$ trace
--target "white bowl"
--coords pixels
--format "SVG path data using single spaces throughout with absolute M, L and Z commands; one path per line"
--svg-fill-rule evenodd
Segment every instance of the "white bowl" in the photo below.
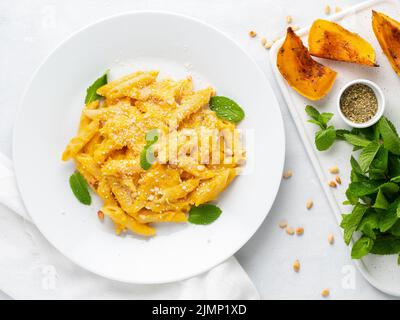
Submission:
M 385 108 L 385 98 L 383 93 L 379 86 L 375 83 L 369 80 L 363 79 L 356 79 L 346 84 L 340 91 L 338 95 L 337 101 L 337 105 L 338 111 L 344 122 L 350 126 L 356 128 L 364 128 L 369 127 L 376 123 L 382 116 Z M 341 111 L 340 102 L 341 97 L 345 90 L 355 84 L 363 84 L 369 86 L 374 92 L 376 96 L 378 104 L 378 109 L 375 115 L 368 121 L 364 123 L 356 123 L 347 118 Z
M 198 20 L 175 14 L 156 12 L 131 12 L 108 18 L 83 29 L 64 42 L 49 56 L 36 73 L 23 99 L 14 129 L 13 157 L 19 189 L 27 209 L 35 224 L 52 245 L 77 264 L 93 272 L 112 279 L 134 283 L 162 283 L 176 281 L 200 274 L 219 264 L 230 257 L 246 243 L 262 223 L 272 205 L 279 188 L 284 161 L 285 140 L 283 123 L 278 104 L 264 74 L 248 54 L 233 41 L 216 29 Z M 68 178 L 74 170 L 73 163 L 61 163 L 61 154 L 67 142 L 76 132 L 87 86 L 107 69 L 110 69 L 110 80 L 137 70 L 159 69 L 164 75 L 179 79 L 192 74 L 196 88 L 212 84 L 219 94 L 229 96 L 242 106 L 246 115 L 239 127 L 253 133 L 255 152 L 247 152 L 246 173 L 238 177 L 216 202 L 224 212 L 218 220 L 207 226 L 198 226 L 191 224 L 166 224 L 158 226 L 156 236 L 147 240 L 130 234 L 120 237 L 116 236 L 108 219 L 100 224 L 96 212 L 101 204 L 96 196 L 91 206 L 81 205 L 74 197 L 68 184 Z M 247 150 L 251 151 L 248 139 Z

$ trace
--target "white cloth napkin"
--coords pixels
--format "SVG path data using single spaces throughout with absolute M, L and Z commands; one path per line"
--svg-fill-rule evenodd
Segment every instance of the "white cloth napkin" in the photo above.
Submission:
M 157 285 L 134 285 L 113 281 L 96 275 L 77 266 L 52 247 L 33 224 L 26 211 L 19 195 L 10 160 L 0 153 L 0 203 L 6 206 L 0 209 L 0 290 L 15 299 L 259 299 L 259 294 L 248 276 L 233 256 L 226 261 L 205 274 L 183 281 L 169 284 Z

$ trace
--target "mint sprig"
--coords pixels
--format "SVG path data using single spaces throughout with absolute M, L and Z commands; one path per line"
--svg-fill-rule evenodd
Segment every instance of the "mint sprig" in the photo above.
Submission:
M 203 204 L 201 205 L 196 207 L 192 207 L 189 213 L 189 216 L 188 221 L 193 224 L 203 225 L 207 225 L 212 223 L 213 222 L 218 219 L 222 212 L 222 210 L 216 206 L 211 204 Z
M 70 186 L 72 191 L 75 196 L 82 204 L 89 205 L 91 204 L 91 197 L 88 189 L 88 185 L 86 181 L 81 174 L 77 171 L 76 171 L 70 176 L 69 180 Z
M 158 141 L 159 137 L 158 131 L 157 129 L 153 129 L 153 130 L 148 131 L 145 136 L 146 143 L 141 153 L 140 154 L 140 165 L 142 169 L 146 170 L 150 169 L 155 160 L 154 153 L 154 149 L 153 145 Z
M 108 75 L 108 69 L 103 75 L 94 81 L 92 85 L 87 88 L 87 92 L 85 100 L 85 104 L 88 104 L 101 98 L 101 96 L 97 94 L 97 90 L 108 82 L 108 78 L 107 73 Z
M 236 102 L 229 98 L 222 96 L 215 96 L 210 99 L 209 105 L 210 109 L 216 112 L 217 116 L 222 119 L 235 123 L 239 122 L 243 119 L 245 115 L 243 110 Z

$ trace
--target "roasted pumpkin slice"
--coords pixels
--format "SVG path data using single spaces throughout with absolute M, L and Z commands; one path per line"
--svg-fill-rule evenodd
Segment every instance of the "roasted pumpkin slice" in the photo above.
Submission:
M 373 30 L 378 41 L 382 49 L 396 73 L 400 76 L 400 23 L 386 15 L 372 10 L 372 24 Z
M 349 31 L 338 24 L 327 20 L 317 19 L 319 20 L 314 21 L 309 33 L 308 43 L 310 54 L 314 56 L 328 59 L 355 63 L 370 66 L 377 66 L 375 52 L 372 46 L 365 40 L 357 34 Z
M 277 66 L 280 72 L 292 88 L 305 97 L 311 100 L 318 100 L 324 97 L 330 90 L 335 80 L 337 73 L 333 70 L 323 65 L 312 59 L 307 48 L 303 44 L 301 40 L 289 26 L 287 33 L 286 38 L 281 48 L 279 49 L 277 57 Z

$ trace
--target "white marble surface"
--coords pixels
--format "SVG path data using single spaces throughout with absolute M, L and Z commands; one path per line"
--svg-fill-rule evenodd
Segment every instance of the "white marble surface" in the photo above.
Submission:
M 214 25 L 238 41 L 256 60 L 267 75 L 277 94 L 284 119 L 287 136 L 286 168 L 292 169 L 295 175 L 289 180 L 283 181 L 276 201 L 265 222 L 253 238 L 238 252 L 237 257 L 254 282 L 264 299 L 319 299 L 322 288 L 330 288 L 332 299 L 385 299 L 392 298 L 371 287 L 353 267 L 348 250 L 341 239 L 341 234 L 305 152 L 289 114 L 280 96 L 270 70 L 267 50 L 260 47 L 260 37 L 251 40 L 247 34 L 252 28 L 269 39 L 284 34 L 286 15 L 293 16 L 295 26 L 304 26 L 317 17 L 324 17 L 324 5 L 347 7 L 360 1 L 282 0 L 278 1 L 262 0 L 85 0 L 57 1 L 53 0 L 1 0 L 0 5 L 0 38 L 2 42 L 0 53 L 0 151 L 11 156 L 11 140 L 14 114 L 25 86 L 37 66 L 55 46 L 69 35 L 90 23 L 113 14 L 134 10 L 161 10 L 177 12 L 196 17 Z M 287 219 L 292 226 L 304 226 L 305 232 L 302 237 L 289 236 L 277 226 L 281 219 Z M 293 273 L 292 264 L 296 258 L 300 260 L 301 268 L 299 273 Z M 335 234 L 335 244 L 331 247 L 327 241 L 328 232 Z M 305 203 L 310 197 L 315 204 L 311 211 L 306 210 Z M 7 299 L 7 295 L 0 293 L 0 299 Z

